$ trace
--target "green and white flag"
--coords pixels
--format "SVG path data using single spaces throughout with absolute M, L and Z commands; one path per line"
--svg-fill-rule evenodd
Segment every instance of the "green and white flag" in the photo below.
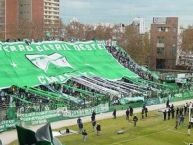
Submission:
M 18 137 L 18 139 L 19 145 L 63 145 L 60 142 L 60 141 L 53 137 L 53 136 L 50 124 L 48 123 L 37 130 L 36 133 L 28 129 L 18 126 L 16 126 Z
M 33 86 L 41 84 L 47 84 L 55 82 L 59 82 L 61 83 L 72 77 L 84 75 L 91 77 L 96 76 L 112 80 L 119 79 L 125 76 L 131 78 L 138 78 L 138 75 L 135 74 L 122 66 L 107 50 L 103 44 L 100 44 L 95 41 L 81 42 L 72 43 L 57 41 L 52 42 L 32 43 L 28 45 L 24 42 L 0 43 L 0 59 L 1 57 L 0 66 L 0 88 L 8 87 L 12 85 L 23 86 Z

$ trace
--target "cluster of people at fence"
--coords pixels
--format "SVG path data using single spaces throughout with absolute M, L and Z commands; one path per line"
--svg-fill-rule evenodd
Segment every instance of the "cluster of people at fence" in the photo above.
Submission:
M 185 117 L 188 117 L 189 118 L 188 127 L 188 135 L 190 135 L 190 131 L 192 127 L 193 123 L 191 120 L 191 118 L 193 118 L 192 114 L 193 112 L 193 107 L 192 109 L 193 105 L 192 102 L 188 102 L 183 106 L 179 106 L 175 108 L 173 104 L 171 105 L 170 106 L 168 102 L 166 103 L 166 107 L 163 111 L 162 109 L 164 120 L 164 121 L 172 119 L 175 119 L 175 127 L 173 128 L 178 129 L 179 126 L 184 126 Z

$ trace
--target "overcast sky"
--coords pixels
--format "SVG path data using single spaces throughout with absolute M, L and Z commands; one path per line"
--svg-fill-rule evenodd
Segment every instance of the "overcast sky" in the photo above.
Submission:
M 179 17 L 179 21 L 180 25 L 186 26 L 189 25 L 193 25 L 193 0 L 60 0 L 61 2 L 60 15 L 62 19 L 65 23 L 69 23 L 69 22 L 73 17 L 77 18 L 80 22 L 85 23 L 92 23 L 90 24 L 99 23 L 130 23 L 136 17 L 141 17 L 145 18 L 146 26 L 149 27 L 149 25 L 152 21 L 152 17 L 159 16 L 175 16 Z

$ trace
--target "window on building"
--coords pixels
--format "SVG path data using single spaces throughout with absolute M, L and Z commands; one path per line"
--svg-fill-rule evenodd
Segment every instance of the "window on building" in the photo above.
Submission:
M 165 68 L 166 60 L 164 59 L 156 59 L 156 68 L 159 69 L 164 69 Z
M 157 38 L 157 42 L 160 43 L 164 43 L 165 42 L 165 38 L 162 36 L 158 36 Z
M 159 27 L 158 30 L 160 32 L 168 32 L 168 28 L 166 27 Z
M 173 28 L 173 32 L 177 32 L 177 28 Z
M 176 47 L 172 47 L 172 53 L 171 51 L 172 55 L 172 56 L 176 56 Z
M 157 55 L 163 55 L 164 53 L 164 48 L 162 47 L 157 47 Z

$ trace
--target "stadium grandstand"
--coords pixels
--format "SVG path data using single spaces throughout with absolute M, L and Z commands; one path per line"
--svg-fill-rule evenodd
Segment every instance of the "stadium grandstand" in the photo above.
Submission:
M 149 70 L 139 65 L 120 47 L 116 45 L 110 45 L 103 41 L 98 41 L 76 42 L 74 43 L 58 41 L 46 41 L 37 43 L 33 42 L 28 43 L 24 42 L 4 42 L 0 43 L 0 55 L 1 59 L 0 64 L 1 65 L 0 74 L 1 81 L 0 82 L 0 117 L 1 125 L 0 132 L 4 131 L 10 128 L 14 128 L 16 124 L 33 125 L 59 120 L 90 115 L 94 109 L 96 113 L 107 112 L 111 110 L 111 106 L 117 105 L 124 106 L 126 104 L 132 104 L 134 105 L 138 103 L 148 105 L 164 103 L 169 99 L 173 100 L 185 97 L 187 98 L 192 95 L 192 86 L 184 86 L 183 90 L 177 84 L 160 83 L 159 77 Z

